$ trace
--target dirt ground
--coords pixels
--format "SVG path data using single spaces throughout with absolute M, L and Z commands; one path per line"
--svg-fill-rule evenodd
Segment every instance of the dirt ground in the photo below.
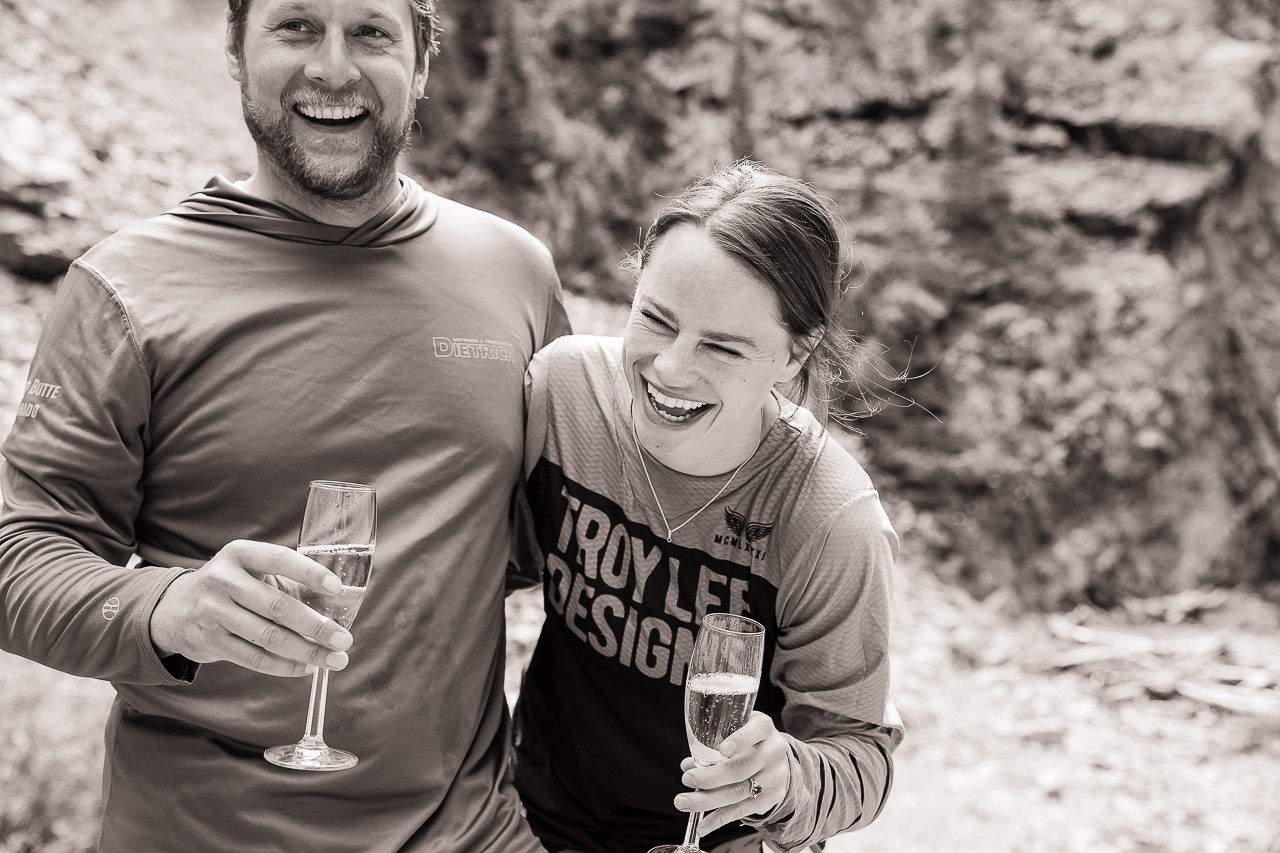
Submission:
M 1161 619 L 1080 610 L 1066 617 L 1010 615 L 1001 599 L 981 604 L 934 579 L 911 549 L 912 512 L 887 496 L 891 514 L 908 547 L 896 573 L 893 638 L 894 695 L 909 732 L 898 754 L 894 789 L 884 813 L 870 828 L 832 840 L 831 853 L 1148 853 L 1280 853 L 1280 706 L 1261 705 L 1258 713 L 1236 713 L 1188 698 L 1171 686 L 1182 678 L 1238 676 L 1261 698 L 1273 697 L 1280 668 L 1280 609 L 1257 597 L 1233 593 L 1206 600 L 1210 607 L 1183 613 L 1170 602 Z M 38 815 L 48 809 L 67 808 L 42 850 L 76 850 L 92 843 L 92 818 L 101 763 L 100 730 L 113 694 L 108 686 L 63 675 L 0 653 L 0 704 L 8 713 L 0 725 L 0 743 L 7 746 L 9 762 L 0 762 L 0 794 L 7 812 Z M 8 425 L 51 291 L 0 276 L 0 414 Z M 508 690 L 512 700 L 543 615 L 537 595 L 520 594 L 508 600 Z M 1137 638 L 1150 646 L 1144 653 L 1063 668 L 1045 666 L 1089 645 L 1065 636 L 1082 627 L 1114 645 L 1119 637 Z M 626 310 L 570 296 L 569 311 L 581 332 L 616 332 Z M 31 778 L 56 774 L 66 777 L 65 783 L 33 787 Z M 43 798 L 59 802 L 13 802 Z
M 894 695 L 909 732 L 896 757 L 896 777 L 889 805 L 872 828 L 832 840 L 831 853 L 1111 853 L 1117 851 L 1184 853 L 1280 853 L 1280 710 L 1275 701 L 1280 670 L 1280 608 L 1257 597 L 1234 593 L 1183 613 L 1171 602 L 1150 614 L 1077 611 L 1068 618 L 1016 614 L 1002 598 L 980 603 L 936 580 L 913 547 L 914 513 L 886 494 L 891 516 L 906 545 L 896 576 L 893 652 Z M 108 686 L 65 676 L 0 653 L 0 850 L 88 850 L 101 762 L 101 725 L 113 694 Z M 188 30 L 207 42 L 206 30 L 180 14 L 194 3 L 118 0 L 99 19 L 81 21 L 82 32 L 64 31 L 65 38 L 82 46 L 95 38 L 117 49 L 101 53 L 99 67 L 109 82 L 163 81 L 170 87 L 143 95 L 176 119 L 154 133 L 182 140 L 196 119 L 217 130 L 202 160 L 245 167 L 245 145 L 232 85 L 183 93 L 182 82 L 222 74 L 217 46 L 184 39 Z M 0 433 L 11 425 L 39 327 L 53 295 L 49 287 L 21 283 L 0 272 Z M 509 686 L 513 692 L 542 618 L 537 598 L 524 595 L 508 600 Z M 579 331 L 606 333 L 618 330 L 626 310 L 571 297 L 569 309 Z M 170 184 L 196 185 L 217 169 L 210 167 L 197 176 L 157 174 L 135 206 L 167 207 Z M 172 34 L 158 52 L 143 31 L 132 35 L 127 23 L 144 6 L 148 15 L 171 15 Z M 1210 702 L 1187 695 L 1210 688 L 1258 699 L 1250 712 L 1226 710 L 1209 689 Z M 5 816 L 46 822 L 34 841 Z M 1098 659 L 1069 664 L 1077 649 L 1098 649 Z

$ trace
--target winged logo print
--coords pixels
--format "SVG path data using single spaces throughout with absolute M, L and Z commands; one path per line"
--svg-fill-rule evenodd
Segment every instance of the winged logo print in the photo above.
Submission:
M 725 521 L 730 531 L 736 535 L 744 535 L 748 542 L 756 542 L 770 535 L 773 525 L 746 521 L 745 516 L 726 506 L 724 510 Z
M 746 524 L 746 520 L 744 516 L 736 512 L 732 509 L 726 506 L 724 510 L 725 521 L 730 531 L 736 534 L 741 535 Z

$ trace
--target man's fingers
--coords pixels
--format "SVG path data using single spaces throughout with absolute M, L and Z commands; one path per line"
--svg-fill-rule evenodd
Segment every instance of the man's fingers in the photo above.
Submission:
M 221 659 L 260 673 L 276 676 L 295 677 L 309 673 L 307 664 L 283 658 L 232 634 L 227 634 L 223 644 Z
M 295 550 L 278 545 L 248 540 L 238 540 L 227 545 L 225 549 L 244 569 L 260 576 L 274 575 L 296 581 L 318 592 L 335 594 L 341 590 L 341 582 L 333 573 L 315 561 Z
M 229 614 L 222 624 L 231 636 L 244 640 L 263 655 L 294 663 L 303 670 L 309 665 L 322 667 L 327 670 L 340 670 L 347 666 L 347 653 L 313 643 L 281 625 L 276 624 L 247 611 L 241 610 Z M 251 662 L 248 666 L 251 670 L 264 671 Z
M 223 623 L 226 629 L 248 641 L 286 658 L 337 668 L 320 662 L 327 651 L 344 652 L 352 646 L 351 634 L 335 622 L 281 591 L 256 582 L 245 587 L 232 588 L 231 599 L 243 609 L 228 613 Z

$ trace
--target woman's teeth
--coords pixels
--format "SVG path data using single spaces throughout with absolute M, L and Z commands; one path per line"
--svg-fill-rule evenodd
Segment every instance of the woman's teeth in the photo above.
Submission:
M 646 389 L 654 408 L 664 419 L 674 422 L 680 422 L 688 420 L 695 414 L 709 407 L 710 403 L 705 403 L 667 396 L 646 383 Z

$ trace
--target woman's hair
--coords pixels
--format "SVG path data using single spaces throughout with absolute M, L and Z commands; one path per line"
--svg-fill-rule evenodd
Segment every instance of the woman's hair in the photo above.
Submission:
M 784 393 L 794 401 L 807 406 L 823 419 L 830 414 L 842 419 L 848 413 L 830 410 L 849 386 L 860 388 L 860 372 L 867 358 L 840 321 L 839 310 L 850 268 L 842 237 L 844 226 L 832 204 L 807 184 L 746 159 L 705 174 L 667 202 L 650 227 L 640 246 L 623 264 L 638 278 L 661 238 L 678 226 L 689 224 L 702 229 L 724 252 L 750 269 L 775 295 L 780 313 L 779 320 L 798 349 L 808 354 L 799 373 Z
M 416 71 L 421 72 L 426 69 L 427 55 L 437 55 L 440 24 L 436 9 L 436 0 L 406 0 L 414 19 L 414 27 L 413 31 L 416 61 Z M 228 0 L 227 17 L 232 36 L 231 40 L 236 57 L 242 55 L 245 32 L 245 25 L 251 0 Z

